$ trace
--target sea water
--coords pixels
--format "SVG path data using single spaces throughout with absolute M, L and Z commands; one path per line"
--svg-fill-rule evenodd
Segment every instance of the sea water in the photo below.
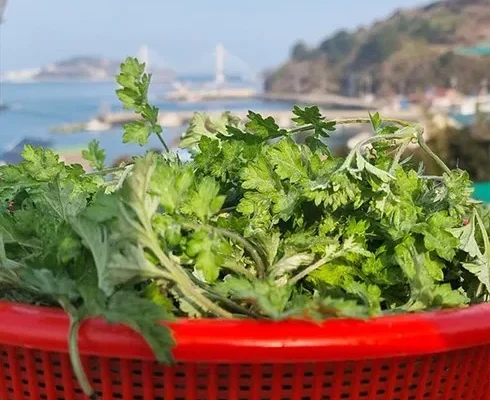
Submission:
M 51 133 L 50 128 L 66 123 L 87 122 L 98 114 L 103 106 L 114 111 L 121 110 L 115 91 L 117 87 L 116 83 L 57 82 L 55 83 L 0 83 L 0 98 L 9 108 L 0 112 L 0 152 L 7 151 L 25 138 L 40 138 L 51 141 L 53 148 L 62 151 L 79 151 L 93 139 L 97 139 L 106 151 L 108 164 L 120 156 L 141 154 L 151 148 L 162 148 L 157 138 L 153 136 L 144 148 L 136 144 L 122 144 L 122 128 L 118 127 L 102 132 Z M 161 111 L 182 111 L 251 110 L 258 111 L 291 110 L 293 105 L 289 103 L 264 101 L 254 99 L 234 101 L 186 102 L 172 102 L 160 100 L 168 88 L 156 85 L 152 87 L 149 100 L 159 107 Z M 167 143 L 175 143 L 177 138 L 186 128 L 166 128 L 163 133 Z M 352 135 L 348 134 L 342 140 Z

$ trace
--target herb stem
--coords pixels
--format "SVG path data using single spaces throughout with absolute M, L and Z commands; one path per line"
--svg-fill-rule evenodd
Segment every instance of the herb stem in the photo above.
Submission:
M 423 137 L 423 133 L 424 131 L 422 127 L 419 127 L 417 134 L 417 138 L 419 146 L 434 160 L 445 173 L 449 174 L 452 172 L 451 171 L 448 167 L 430 148 L 425 141 Z
M 215 292 L 208 291 L 208 295 L 218 301 L 222 303 L 230 309 L 235 311 L 244 316 L 255 319 L 264 319 L 264 317 L 246 308 L 219 294 Z
M 78 333 L 80 326 L 81 322 L 79 318 L 75 318 L 72 316 L 70 320 L 69 337 L 68 335 L 69 350 L 70 358 L 73 370 L 79 384 L 82 390 L 89 399 L 96 400 L 98 397 L 91 385 L 85 373 L 82 361 L 81 360 L 78 344 Z
M 163 146 L 166 152 L 169 153 L 170 153 L 169 147 L 167 145 L 161 134 L 162 133 L 155 132 L 156 135 Z
M 218 213 L 219 214 L 228 213 L 235 210 L 236 208 L 236 206 L 229 206 L 231 207 L 226 207 L 221 209 Z
M 82 390 L 89 399 L 93 400 L 97 400 L 97 395 L 93 389 L 85 373 L 82 361 L 81 360 L 78 344 L 78 334 L 81 323 L 81 320 L 76 309 L 65 296 L 60 296 L 57 300 L 65 311 L 70 317 L 70 323 L 68 335 L 68 343 L 70 359 L 72 365 L 73 371 Z
M 204 283 L 196 279 L 195 280 L 197 285 L 198 285 L 206 291 L 210 297 L 212 297 L 216 300 L 220 301 L 230 309 L 240 313 L 241 314 L 257 319 L 258 318 L 263 318 L 263 317 L 251 311 L 229 299 L 225 296 L 210 289 L 210 288 L 206 287 Z
M 320 260 L 313 264 L 308 267 L 296 275 L 288 281 L 288 285 L 293 285 L 305 277 L 313 271 L 320 267 L 328 261 L 330 260 L 330 257 L 324 257 L 320 259 Z
M 252 258 L 256 265 L 259 278 L 263 279 L 265 276 L 265 266 L 259 254 L 253 245 L 246 239 L 240 235 L 236 233 L 223 228 L 216 227 L 209 225 L 188 224 L 184 224 L 184 226 L 193 229 L 197 229 L 202 228 L 213 231 L 226 237 L 240 244 L 245 248 Z
M 336 125 L 362 124 L 370 124 L 371 122 L 370 118 L 344 118 L 340 119 L 334 119 L 329 122 L 335 122 Z M 303 126 L 299 127 L 288 130 L 288 134 L 293 134 L 313 130 L 316 128 L 310 124 Z M 396 124 L 402 127 L 406 127 L 411 125 L 409 122 L 397 119 L 383 119 L 383 122 Z
M 490 263 L 490 241 L 484 222 L 482 218 L 477 210 L 475 210 L 475 216 L 477 220 L 481 233 L 484 244 L 484 255 L 486 258 L 487 263 Z
M 171 273 L 174 280 L 180 287 L 183 293 L 187 293 L 201 305 L 205 310 L 209 310 L 216 315 L 228 319 L 232 319 L 233 315 L 208 299 L 193 283 L 189 278 L 186 273 L 180 270 L 180 267 L 176 266 L 162 251 L 157 241 L 152 240 L 149 244 L 150 249 L 159 260 L 160 263 Z
M 372 143 L 383 140 L 392 140 L 414 138 L 413 131 L 409 129 L 409 132 L 398 133 L 387 135 L 376 135 L 366 139 L 358 143 L 352 150 L 346 158 L 344 162 L 341 166 L 337 171 L 338 172 L 342 171 L 348 168 L 351 164 L 354 158 L 361 148 L 366 145 Z
M 265 267 L 263 262 L 259 254 L 253 245 L 247 240 L 240 235 L 236 233 L 223 228 L 211 227 L 215 231 L 239 243 L 247 250 L 257 266 L 259 278 L 263 279 L 265 276 Z
M 407 141 L 399 148 L 393 159 L 393 161 L 388 172 L 391 175 L 393 175 L 397 166 L 399 165 L 400 160 L 407 148 L 410 144 L 410 141 Z
M 110 174 L 116 172 L 122 171 L 129 167 L 133 165 L 133 163 L 123 166 L 119 167 L 109 168 L 103 170 L 97 171 L 88 172 L 86 175 L 93 176 L 102 176 Z
M 241 266 L 238 265 L 238 263 L 224 263 L 223 268 L 227 269 L 241 275 L 245 276 L 247 279 L 252 280 L 256 278 L 252 273 L 245 268 Z
M 339 119 L 333 120 L 337 125 L 358 124 L 370 124 L 371 122 L 370 118 L 351 118 L 347 119 Z M 401 126 L 402 127 L 406 127 L 411 125 L 411 123 L 397 119 L 383 119 L 383 122 L 396 124 Z
M 303 126 L 295 128 L 288 130 L 288 134 L 294 134 L 304 132 L 306 132 L 314 129 L 314 126 L 312 125 L 305 125 L 307 126 Z
M 427 175 L 419 175 L 419 178 L 423 179 L 432 180 L 437 180 L 441 181 L 445 179 L 441 176 Z

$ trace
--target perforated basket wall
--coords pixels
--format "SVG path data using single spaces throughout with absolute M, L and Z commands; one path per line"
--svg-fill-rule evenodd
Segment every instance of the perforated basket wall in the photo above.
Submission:
M 100 399 L 109 400 L 121 399 L 128 400 L 490 400 L 490 345 L 432 355 L 401 358 L 384 358 L 375 360 L 287 364 L 268 364 L 265 359 L 262 364 L 214 364 L 184 363 L 171 367 L 163 366 L 155 362 L 97 357 L 84 357 L 85 368 Z M 63 353 L 53 353 L 9 346 L 0 346 L 0 400 L 80 400 L 85 399 L 78 388 L 77 383 L 72 373 L 68 356 Z

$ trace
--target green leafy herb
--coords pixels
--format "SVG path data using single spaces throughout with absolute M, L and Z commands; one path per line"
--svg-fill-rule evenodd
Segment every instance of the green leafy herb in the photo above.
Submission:
M 398 121 L 384 121 L 378 113 L 365 118 L 328 121 L 318 107 L 294 108 L 292 117 L 297 126 L 289 130 L 281 128 L 272 118 L 250 111 L 245 122 L 228 113 L 216 118 L 196 113 L 180 144 L 191 151 L 191 161 L 181 162 L 174 153 L 156 154 L 134 157 L 134 162 L 122 168 L 104 169 L 105 153 L 94 140 L 82 154 L 96 171 L 86 174 L 80 166 L 66 166 L 52 151 L 26 146 L 20 165 L 0 166 L 0 299 L 63 307 L 71 317 L 70 352 L 76 376 L 87 395 L 94 394 L 85 376 L 76 344 L 78 328 L 86 318 L 99 315 L 111 323 L 123 323 L 143 334 L 160 361 L 171 362 L 172 334 L 161 322 L 180 317 L 324 319 L 338 317 L 365 318 L 378 315 L 468 306 L 490 300 L 490 260 L 489 217 L 471 197 L 471 183 L 465 171 L 448 169 L 425 143 L 421 126 Z M 129 58 L 120 66 L 118 95 L 124 107 L 134 110 L 137 118 L 124 127 L 123 142 L 146 144 L 151 134 L 157 135 L 166 147 L 158 120 L 158 109 L 147 101 L 150 79 L 137 59 Z M 376 134 L 357 145 L 346 157 L 334 156 L 324 140 L 339 125 L 351 123 L 371 124 Z M 412 144 L 417 144 L 445 170 L 442 177 L 426 176 L 403 157 Z M 308 134 L 304 144 L 298 144 L 297 133 Z
M 96 170 L 100 171 L 104 169 L 104 164 L 106 155 L 104 150 L 100 148 L 100 144 L 97 140 L 93 140 L 89 143 L 88 150 L 82 150 L 82 156 L 85 160 L 89 161 L 91 166 Z
M 121 70 L 116 79 L 121 87 L 116 92 L 124 107 L 135 111 L 143 121 L 136 121 L 125 124 L 123 136 L 123 142 L 128 143 L 137 143 L 144 146 L 152 133 L 156 134 L 168 153 L 169 149 L 161 134 L 163 128 L 158 124 L 159 109 L 148 103 L 148 94 L 151 78 L 150 74 L 145 73 L 145 64 L 140 62 L 134 58 L 129 57 L 121 65 Z

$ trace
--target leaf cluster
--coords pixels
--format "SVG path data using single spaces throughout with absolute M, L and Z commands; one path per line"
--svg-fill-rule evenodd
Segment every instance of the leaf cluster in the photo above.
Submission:
M 173 153 L 136 157 L 133 164 L 117 169 L 104 169 L 104 153 L 94 141 L 84 153 L 97 171 L 86 175 L 80 166 L 65 166 L 51 151 L 26 147 L 21 165 L 0 167 L 0 286 L 5 289 L 0 296 L 30 303 L 62 306 L 73 318 L 70 338 L 73 367 L 86 393 L 92 393 L 86 382 L 77 352 L 76 335 L 78 325 L 91 316 L 101 316 L 111 323 L 123 323 L 142 333 L 162 362 L 171 360 L 172 335 L 159 321 L 180 317 L 256 318 L 273 319 L 295 318 L 320 320 L 335 317 L 363 317 L 464 306 L 490 301 L 490 262 L 489 217 L 471 197 L 471 183 L 466 172 L 445 167 L 443 176 L 424 176 L 422 168 L 415 168 L 405 154 L 409 145 L 416 143 L 437 162 L 441 162 L 425 144 L 420 126 L 403 124 L 399 127 L 384 123 L 378 114 L 356 121 L 328 121 L 317 107 L 293 108 L 295 128 L 286 131 L 272 119 L 250 111 L 246 123 L 226 113 L 218 120 L 197 113 L 180 145 L 192 149 L 191 161 L 183 163 Z M 125 128 L 123 140 L 144 143 L 150 132 L 160 133 L 157 123 L 158 110 L 147 102 L 149 78 L 140 62 L 128 58 L 116 80 L 123 86 L 117 93 L 124 105 L 142 115 L 141 126 L 132 122 Z M 333 156 L 324 140 L 339 123 L 370 122 L 376 134 L 356 146 L 346 158 Z M 309 133 L 304 145 L 296 143 L 295 134 Z

